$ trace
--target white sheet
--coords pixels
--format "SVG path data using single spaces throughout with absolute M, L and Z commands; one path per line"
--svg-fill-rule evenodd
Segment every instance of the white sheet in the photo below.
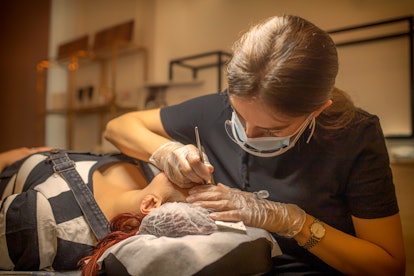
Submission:
M 269 263 L 272 257 L 281 254 L 279 246 L 273 240 L 268 232 L 264 230 L 255 228 L 247 227 L 247 233 L 225 232 L 221 231 L 208 235 L 190 235 L 178 238 L 160 237 L 158 238 L 152 235 L 136 235 L 121 242 L 108 249 L 98 261 L 99 266 L 107 259 L 115 257 L 131 275 L 175 275 L 180 276 L 193 275 L 209 265 L 214 263 L 230 252 L 237 251 L 240 245 L 244 244 L 248 249 L 247 256 L 251 253 L 250 257 L 242 257 L 238 254 L 234 254 L 236 259 L 230 261 L 254 269 L 256 263 L 249 264 L 249 262 L 254 262 L 253 254 L 259 255 L 266 254 L 263 263 Z M 266 253 L 257 245 L 259 241 L 268 244 L 268 249 Z M 105 262 L 106 267 L 114 262 Z M 261 249 L 261 253 L 256 251 Z M 233 269 L 239 269 L 235 266 Z M 246 247 L 242 248 L 246 251 Z

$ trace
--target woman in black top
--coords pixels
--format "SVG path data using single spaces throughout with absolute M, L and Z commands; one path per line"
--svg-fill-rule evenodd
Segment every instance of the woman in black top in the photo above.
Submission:
M 356 107 L 345 93 L 334 86 L 338 68 L 338 59 L 335 45 L 327 33 L 300 17 L 285 15 L 270 18 L 253 27 L 235 43 L 227 71 L 228 89 L 222 93 L 203 96 L 178 105 L 153 110 L 133 112 L 112 120 L 107 126 L 105 136 L 127 155 L 153 162 L 176 184 L 187 187 L 210 180 L 210 172 L 219 185 L 196 185 L 186 200 L 215 211 L 209 216 L 217 220 L 242 221 L 248 225 L 262 228 L 272 232 L 278 241 L 284 254 L 275 259 L 274 273 L 315 273 L 375 275 L 404 275 L 405 258 L 400 217 L 385 142 L 378 118 Z M 195 146 L 194 129 L 197 125 L 203 146 L 210 163 L 203 163 Z

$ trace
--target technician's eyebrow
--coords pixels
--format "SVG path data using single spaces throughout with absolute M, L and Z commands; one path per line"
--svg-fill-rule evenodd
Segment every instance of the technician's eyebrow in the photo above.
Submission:
M 276 131 L 280 131 L 285 129 L 289 127 L 290 125 L 291 124 L 287 124 L 283 125 L 271 128 L 265 128 L 258 126 L 256 127 L 258 128 L 265 131 L 271 131 L 269 132 Z M 245 125 L 245 120 L 238 112 L 233 106 L 232 104 L 231 106 L 232 110 L 236 113 L 242 124 Z

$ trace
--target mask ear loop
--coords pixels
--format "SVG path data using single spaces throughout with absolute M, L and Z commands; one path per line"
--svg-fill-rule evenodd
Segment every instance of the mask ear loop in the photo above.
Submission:
M 309 124 L 305 124 L 300 128 L 299 128 L 293 140 L 288 147 L 283 148 L 276 152 L 270 153 L 262 153 L 256 152 L 247 148 L 237 135 L 234 126 L 230 120 L 226 120 L 224 124 L 226 132 L 230 139 L 237 144 L 244 150 L 249 153 L 256 156 L 263 157 L 274 157 L 282 154 L 294 147 L 296 143 L 299 139 L 308 125 Z M 309 116 L 306 121 L 311 121 L 308 128 L 312 130 L 306 142 L 309 143 L 313 135 L 315 128 L 316 122 L 315 118 L 312 112 Z M 230 129 L 229 131 L 228 126 Z
M 236 137 L 235 139 L 233 134 L 232 127 L 232 122 L 230 120 L 226 120 L 224 124 L 225 130 L 228 136 L 231 140 L 237 144 L 237 142 Z
M 314 118 L 312 115 L 314 114 L 311 114 L 312 118 L 311 121 L 310 126 L 309 124 L 309 129 L 311 129 L 311 132 L 306 142 L 308 144 L 313 136 L 315 130 L 316 124 L 315 116 Z
M 295 134 L 292 135 L 296 135 L 295 136 L 292 142 L 291 141 L 292 147 L 293 147 L 302 135 L 305 129 L 309 126 L 309 129 L 311 129 L 311 132 L 306 142 L 307 143 L 309 143 L 311 138 L 313 135 L 315 127 L 315 118 L 313 117 L 313 113 L 311 113 L 305 121 L 307 123 L 304 123 L 302 127 L 299 128 Z M 308 122 L 311 121 L 310 123 Z

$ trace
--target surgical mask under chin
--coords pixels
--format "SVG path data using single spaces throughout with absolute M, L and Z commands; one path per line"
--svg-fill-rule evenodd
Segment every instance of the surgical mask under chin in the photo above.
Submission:
M 231 121 L 227 120 L 225 123 L 225 129 L 230 138 L 236 143 L 245 151 L 253 155 L 261 157 L 274 157 L 282 154 L 294 147 L 294 146 L 308 125 L 311 130 L 311 133 L 307 140 L 308 144 L 314 132 L 315 124 L 315 120 L 312 113 L 308 117 L 295 133 L 291 135 L 283 137 L 266 137 L 250 138 L 246 136 L 245 130 L 236 113 L 233 111 Z

